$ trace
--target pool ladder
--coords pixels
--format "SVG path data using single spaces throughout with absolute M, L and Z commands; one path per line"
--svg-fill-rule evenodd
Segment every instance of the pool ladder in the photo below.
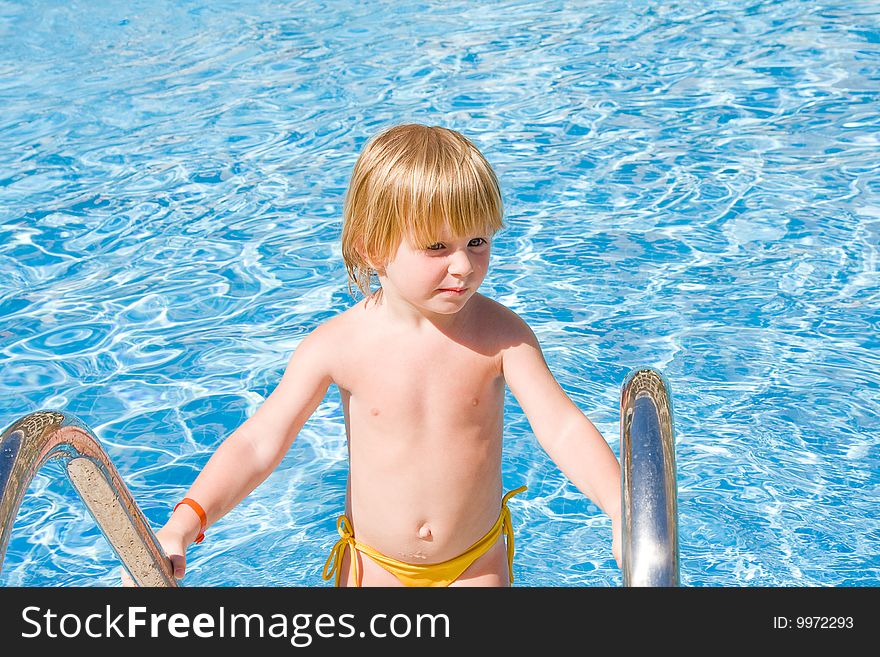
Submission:
M 679 564 L 677 490 L 672 403 L 668 383 L 660 372 L 652 368 L 642 367 L 631 371 L 622 384 L 620 404 L 620 425 L 623 585 L 637 587 L 674 587 L 680 585 Z
M 60 459 L 71 482 L 127 571 L 138 586 L 177 587 L 169 562 L 139 507 L 92 431 L 75 416 L 57 411 L 40 411 L 22 417 L 0 435 L 0 569 L 4 558 L 14 520 L 24 495 L 35 473 L 50 459 Z
M 74 415 L 57 411 L 40 411 L 22 417 L 0 435 L 0 570 L 19 507 L 33 476 L 50 459 L 60 459 L 71 482 L 126 570 L 138 586 L 177 587 L 170 564 L 142 512 L 92 431 Z M 671 403 L 666 382 L 660 373 L 650 368 L 641 368 L 630 372 L 621 388 L 621 463 L 623 578 L 624 586 L 679 586 L 675 465 Z

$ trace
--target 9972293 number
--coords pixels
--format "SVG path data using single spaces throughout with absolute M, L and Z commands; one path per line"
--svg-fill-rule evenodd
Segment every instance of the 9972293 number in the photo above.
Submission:
M 794 625 L 797 629 L 848 629 L 853 628 L 853 617 L 837 617 L 815 616 L 808 616 L 806 617 L 796 617 Z

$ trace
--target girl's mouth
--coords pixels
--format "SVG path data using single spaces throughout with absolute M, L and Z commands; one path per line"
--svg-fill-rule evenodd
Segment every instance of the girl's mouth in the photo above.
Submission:
M 458 296 L 464 294 L 468 288 L 443 288 L 438 291 L 446 294 Z

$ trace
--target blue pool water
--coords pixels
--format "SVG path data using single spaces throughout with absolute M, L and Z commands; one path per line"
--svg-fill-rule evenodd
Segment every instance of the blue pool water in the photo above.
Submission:
M 499 172 L 507 215 L 482 292 L 509 306 L 530 322 L 560 383 L 619 453 L 618 403 L 621 381 L 634 366 L 651 365 L 667 375 L 675 403 L 682 584 L 689 586 L 874 586 L 880 573 L 878 403 L 880 383 L 880 281 L 877 271 L 880 236 L 880 20 L 873 1 L 681 2 L 406 2 L 117 2 L 0 2 L 0 422 L 4 428 L 27 412 L 53 408 L 76 414 L 94 429 L 153 526 L 159 528 L 214 449 L 273 389 L 291 352 L 309 329 L 351 305 L 339 245 L 343 196 L 356 155 L 368 137 L 390 124 L 414 121 L 449 126 L 471 137 Z M 275 473 L 189 552 L 188 585 L 229 586 L 326 585 L 319 576 L 345 496 L 345 435 L 338 392 L 333 387 Z M 610 553 L 610 525 L 542 453 L 521 410 L 508 394 L 503 473 L 507 489 L 526 482 L 530 491 L 510 502 L 517 531 L 516 584 L 528 586 L 616 586 L 622 583 Z M 118 562 L 56 464 L 39 473 L 24 499 L 0 578 L 5 586 L 116 585 Z

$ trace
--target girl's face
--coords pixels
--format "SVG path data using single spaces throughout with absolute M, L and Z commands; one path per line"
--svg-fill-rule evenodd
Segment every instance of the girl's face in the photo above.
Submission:
M 477 290 L 486 276 L 490 255 L 490 235 L 470 235 L 463 237 L 453 237 L 448 228 L 444 228 L 439 241 L 430 245 L 414 245 L 404 238 L 391 261 L 386 264 L 384 271 L 378 274 L 385 295 L 396 300 L 403 301 L 420 310 L 441 314 L 453 314 L 460 311 Z

